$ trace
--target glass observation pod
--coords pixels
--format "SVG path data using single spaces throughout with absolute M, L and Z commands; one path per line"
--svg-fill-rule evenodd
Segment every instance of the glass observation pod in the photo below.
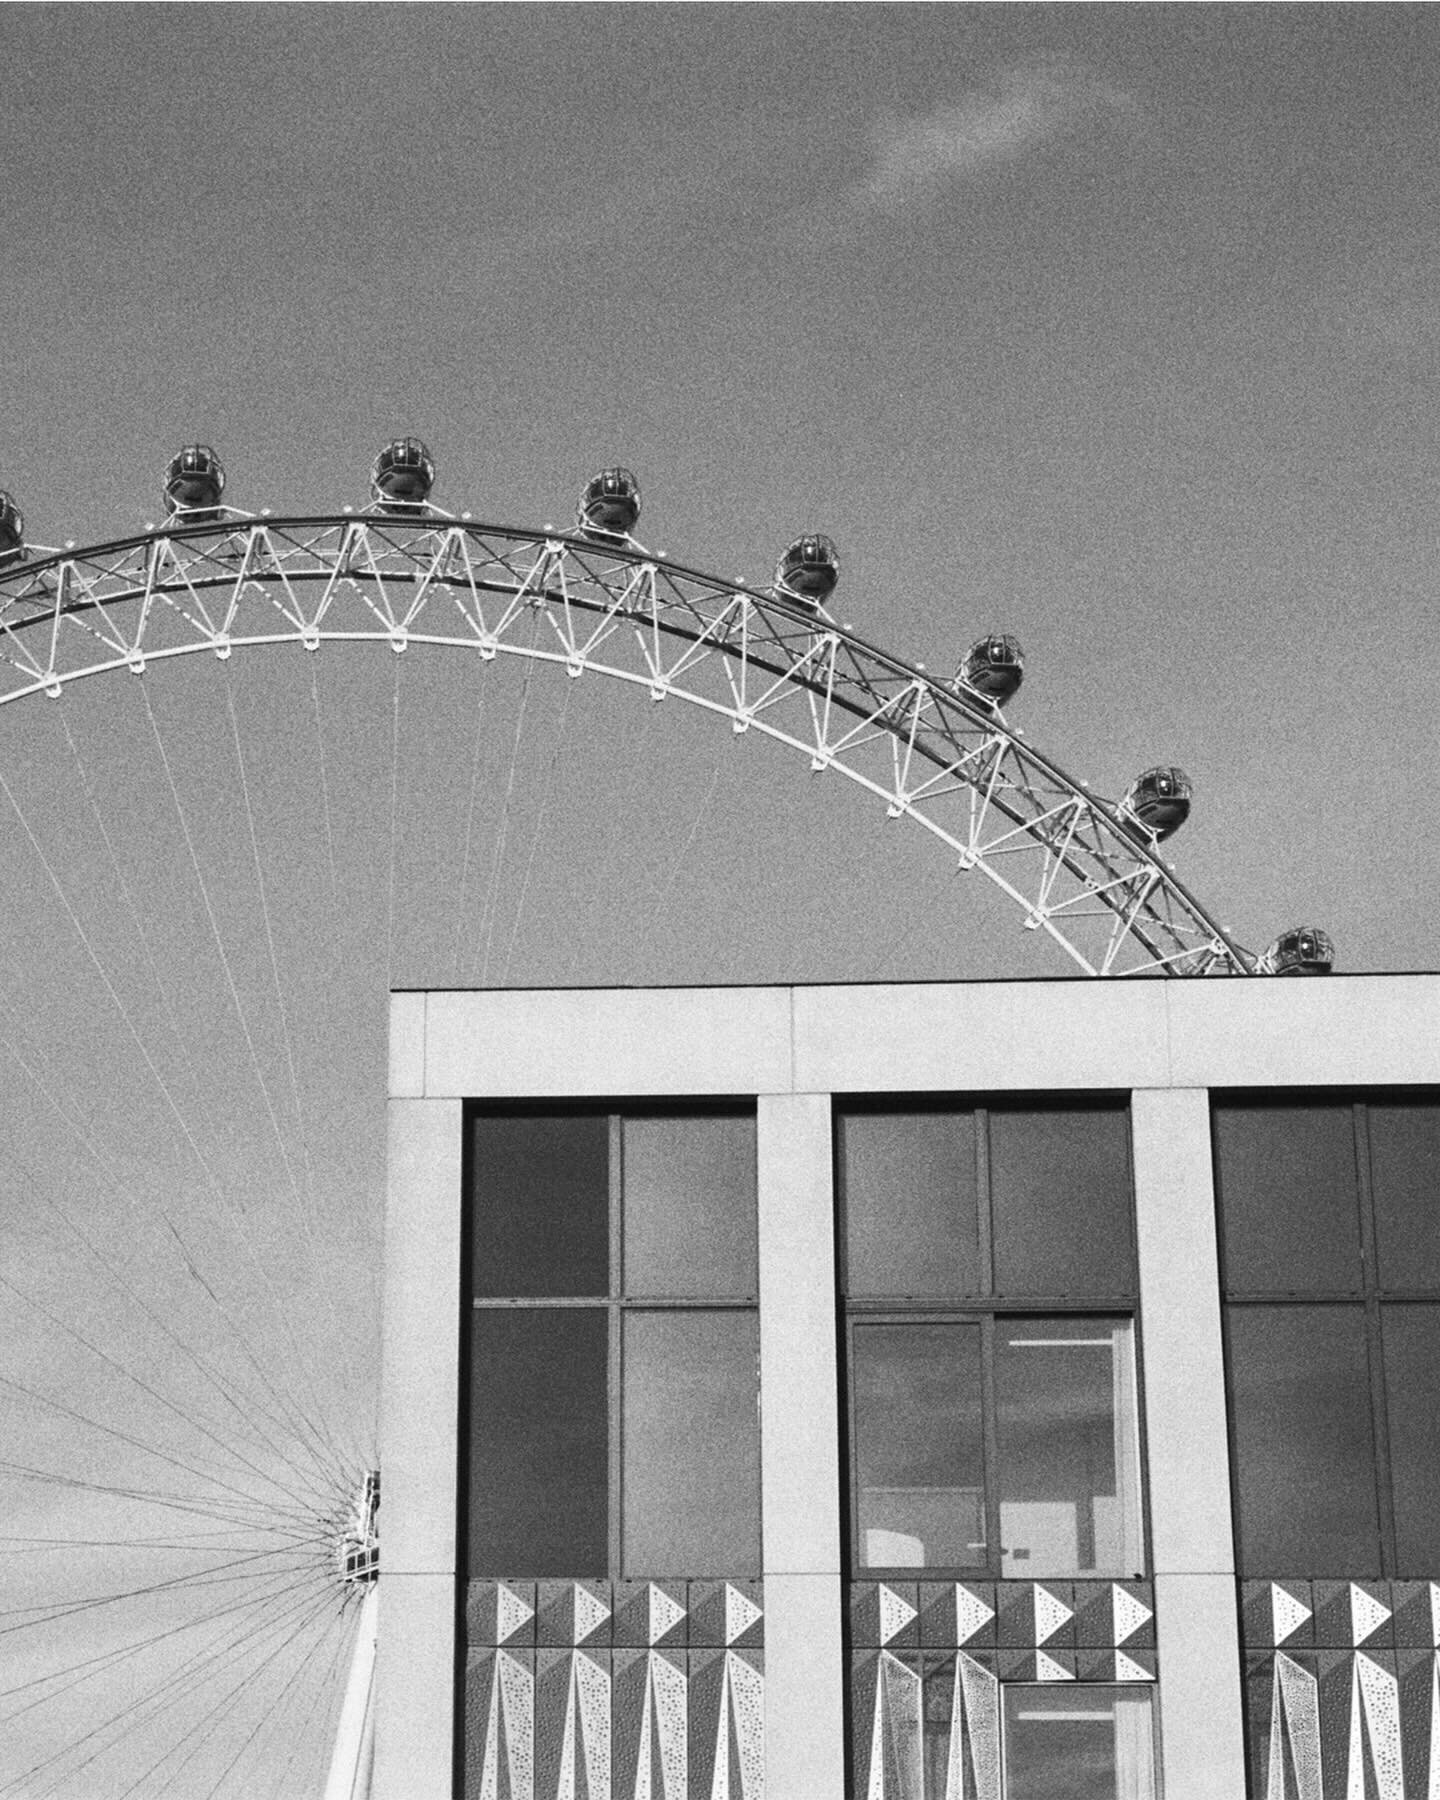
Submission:
M 8 492 L 0 491 L 0 567 L 21 559 L 24 549 L 24 519 L 13 498 Z
M 1148 834 L 1158 840 L 1168 838 L 1184 824 L 1190 813 L 1192 789 L 1189 779 L 1181 768 L 1159 767 L 1144 771 L 1131 785 L 1121 803 L 1122 817 L 1135 822 Z
M 1023 651 L 1017 639 L 1009 634 L 991 634 L 972 645 L 955 671 L 954 685 L 964 688 L 992 706 L 1003 706 L 1020 688 L 1023 678 Z
M 578 500 L 576 512 L 576 528 L 583 535 L 594 540 L 618 542 L 627 538 L 638 521 L 641 507 L 640 487 L 637 478 L 627 469 L 617 467 L 598 472 L 586 484 Z
M 165 479 L 165 495 L 172 517 L 180 517 L 190 523 L 208 523 L 216 519 L 225 483 L 223 468 L 213 449 L 203 445 L 191 445 L 182 449 L 169 463 Z
M 837 587 L 840 573 L 840 563 L 836 546 L 830 538 L 820 534 L 809 534 L 794 541 L 784 552 L 777 566 L 774 585 L 778 595 L 795 603 L 806 611 L 819 612 Z
M 1259 958 L 1256 965 L 1257 972 L 1281 975 L 1317 975 L 1331 973 L 1334 961 L 1334 946 L 1327 933 L 1316 927 L 1300 926 L 1282 933 Z
M 421 514 L 435 481 L 435 465 L 425 445 L 418 438 L 408 437 L 391 441 L 377 455 L 372 466 L 370 480 L 372 501 L 384 512 L 400 515 Z

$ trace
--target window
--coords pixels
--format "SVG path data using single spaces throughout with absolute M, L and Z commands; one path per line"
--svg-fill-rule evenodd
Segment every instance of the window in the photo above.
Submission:
M 1004 1689 L 1004 1755 L 1006 1800 L 1131 1800 L 1154 1793 L 1154 1743 L 1150 1694 L 1144 1688 L 1007 1685 Z
M 1225 1297 L 1227 1378 L 1241 1571 L 1249 1577 L 1428 1577 L 1440 1560 L 1440 1518 L 1432 1502 L 1440 1435 L 1430 1397 L 1440 1383 L 1440 1100 L 1421 1095 L 1217 1098 L 1212 1113 Z
M 1127 1112 L 1120 1105 L 1067 1103 L 1005 1107 L 846 1105 L 837 1114 L 852 1457 L 851 1562 L 854 1572 L 933 1570 L 1019 1578 L 1137 1575 L 1144 1563 L 1133 1322 L 1135 1274 Z
M 754 1109 L 716 1108 L 669 1112 L 572 1107 L 537 1110 L 472 1109 L 469 1120 L 466 1568 L 468 1578 L 744 1576 L 760 1569 L 755 1139 Z

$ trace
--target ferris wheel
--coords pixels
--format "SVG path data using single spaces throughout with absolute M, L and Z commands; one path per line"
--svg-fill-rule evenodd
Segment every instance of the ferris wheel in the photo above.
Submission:
M 153 1184 L 139 1151 L 105 1142 L 90 1097 L 68 1085 L 60 1051 L 0 1011 L 11 1088 L 70 1157 L 64 1176 L 25 1178 L 13 1209 L 29 1231 L 43 1207 L 49 1235 L 4 1260 L 3 1297 L 30 1333 L 0 1373 L 0 1396 L 26 1424 L 26 1442 L 0 1455 L 0 1568 L 16 1572 L 0 1620 L 0 1800 L 216 1794 L 363 1794 L 382 1491 L 373 1442 L 336 1422 L 320 1338 L 332 1314 L 335 1363 L 366 1388 L 351 1310 L 374 1317 L 374 1296 L 342 1297 L 365 1234 L 326 1196 L 297 1003 L 287 999 L 275 872 L 265 875 L 256 799 L 230 689 L 217 731 L 235 746 L 242 858 L 250 858 L 263 928 L 254 961 L 274 987 L 269 1044 L 224 931 L 229 876 L 208 867 L 202 819 L 143 683 L 137 687 L 209 953 L 251 1093 L 258 1149 L 233 1155 L 186 1081 L 196 1035 L 179 955 L 173 977 L 144 915 L 144 879 L 105 820 L 104 772 L 73 738 L 77 819 L 99 834 L 160 996 L 171 1047 L 156 1048 L 138 986 L 64 866 L 63 844 L 1 773 L 18 856 L 29 859 L 49 926 L 73 949 L 162 1130 L 174 1168 Z M 917 825 L 954 870 L 983 876 L 1026 929 L 1054 943 L 1082 975 L 1110 978 L 1325 973 L 1334 953 L 1322 930 L 1296 926 L 1259 955 L 1237 945 L 1167 860 L 1193 796 L 1181 769 L 1157 766 L 1108 799 L 1033 746 L 1006 713 L 1021 687 L 1025 659 L 1009 633 L 985 632 L 943 677 L 879 648 L 837 614 L 842 558 L 820 532 L 795 538 L 764 582 L 718 579 L 639 542 L 641 487 L 627 469 L 608 467 L 584 486 L 570 529 L 492 526 L 434 504 L 435 464 L 419 439 L 400 438 L 374 459 L 367 505 L 324 515 L 249 513 L 227 504 L 221 461 L 207 445 L 186 446 L 165 473 L 166 517 L 140 533 L 81 548 L 28 543 L 18 506 L 0 494 L 0 705 L 59 698 L 89 675 L 145 672 L 265 646 L 431 646 L 531 672 L 610 677 L 655 704 L 670 700 L 799 755 L 814 773 L 842 775 L 890 818 Z M 77 1308 L 54 1246 L 105 1293 Z M 390 799 L 390 912 L 394 914 L 396 799 Z

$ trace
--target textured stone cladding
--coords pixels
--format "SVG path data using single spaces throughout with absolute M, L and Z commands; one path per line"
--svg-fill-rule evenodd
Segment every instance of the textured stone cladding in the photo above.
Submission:
M 1287 1579 L 1241 1583 L 1241 1609 L 1250 1794 L 1257 1800 L 1428 1800 L 1440 1794 L 1440 1582 Z
M 722 1800 L 763 1800 L 763 1589 L 756 1579 L 662 1580 L 473 1581 L 468 1585 L 462 1722 L 463 1800 Z
M 952 1581 L 857 1581 L 849 1587 L 853 1791 L 876 1800 L 906 1800 L 919 1793 L 925 1741 L 944 1735 L 943 1763 L 953 1776 L 955 1793 L 999 1800 L 1001 1783 L 1000 1688 L 1003 1683 L 1154 1683 L 1157 1676 L 1152 1588 L 1145 1581 L 956 1582 Z

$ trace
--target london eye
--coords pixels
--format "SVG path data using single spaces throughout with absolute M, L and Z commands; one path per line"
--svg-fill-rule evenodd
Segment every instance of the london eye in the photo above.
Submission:
M 0 997 L 12 1116 L 5 1150 L 17 1182 L 3 1265 L 12 1347 L 0 1385 L 7 1417 L 2 1556 L 17 1573 L 0 1616 L 0 1797 L 360 1792 L 365 1710 L 355 1697 L 382 1548 L 374 1416 L 377 1203 L 366 1095 L 324 1085 L 354 1018 L 335 996 L 365 985 L 372 1027 L 389 986 L 456 967 L 431 951 L 397 964 L 396 943 L 413 930 L 458 955 L 461 980 L 506 981 L 552 810 L 572 693 L 629 690 L 650 718 L 688 708 L 727 759 L 737 737 L 779 745 L 794 774 L 843 781 L 875 818 L 898 823 L 943 866 L 958 913 L 979 884 L 1070 973 L 1099 978 L 1234 978 L 1327 971 L 1335 953 L 1319 927 L 1293 926 L 1260 953 L 1241 946 L 1170 862 L 1172 837 L 1203 802 L 1180 767 L 1159 763 L 1108 797 L 1035 746 L 1011 715 L 1027 667 L 1021 646 L 997 621 L 975 617 L 937 672 L 878 646 L 831 537 L 802 528 L 755 580 L 714 576 L 642 543 L 640 482 L 617 465 L 587 480 L 565 528 L 494 525 L 436 504 L 436 461 L 413 435 L 380 449 L 364 505 L 305 516 L 232 506 L 216 450 L 188 444 L 165 470 L 163 519 L 138 532 L 82 547 L 33 543 L 16 497 L 0 494 L 0 709 L 0 745 L 12 720 L 42 716 L 17 763 L 0 753 L 9 906 L 23 950 Z M 407 828 L 402 743 L 427 737 L 425 696 L 402 718 L 399 670 L 438 650 L 479 709 L 498 668 L 512 671 L 508 707 L 448 773 L 464 825 L 459 877 L 432 878 L 433 846 Z M 345 694 L 316 675 L 328 646 L 390 651 Z M 668 902 L 713 782 L 651 887 L 655 906 Z M 71 694 L 119 685 L 114 711 L 70 722 Z M 556 980 L 573 976 L 572 942 L 555 936 Z M 237 683 L 235 651 L 255 657 L 256 687 Z M 186 683 L 183 718 L 152 693 Z M 351 781 L 346 745 L 374 753 Z M 275 713 L 256 696 L 262 679 L 284 695 Z M 528 824 L 514 801 L 527 778 L 534 791 Z M 106 735 L 123 708 L 131 735 Z

